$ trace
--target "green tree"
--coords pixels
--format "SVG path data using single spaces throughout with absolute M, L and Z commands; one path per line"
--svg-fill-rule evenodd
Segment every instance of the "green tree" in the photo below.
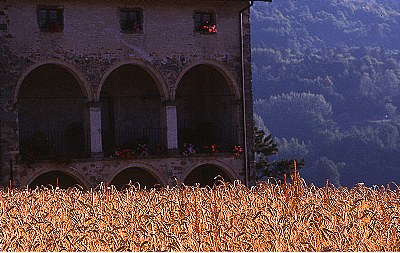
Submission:
M 272 138 L 272 134 L 271 133 L 267 135 L 266 134 L 264 130 L 258 130 L 255 126 L 254 131 L 254 137 L 253 135 L 254 141 L 254 149 L 256 156 L 260 154 L 262 158 L 258 161 L 262 163 L 262 161 L 267 159 L 267 157 L 271 155 L 276 154 L 278 151 L 277 145 Z
M 284 175 L 290 176 L 294 171 L 294 159 L 289 160 L 285 159 L 274 161 L 271 165 L 268 161 L 268 157 L 275 154 L 279 151 L 277 143 L 274 140 L 271 133 L 266 134 L 264 130 L 259 130 L 256 126 L 254 129 L 254 143 L 253 152 L 255 153 L 256 165 L 256 170 L 257 178 L 260 179 L 267 178 L 271 177 L 281 181 L 284 179 Z M 303 157 L 297 164 L 299 169 L 305 165 Z

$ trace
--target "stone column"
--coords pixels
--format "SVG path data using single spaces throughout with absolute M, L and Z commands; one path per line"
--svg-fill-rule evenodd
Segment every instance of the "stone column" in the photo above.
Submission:
M 178 149 L 178 136 L 177 115 L 177 111 L 176 104 L 172 102 L 166 102 L 165 105 L 165 119 L 167 143 L 167 147 L 169 150 Z
M 101 104 L 99 103 L 91 103 L 89 104 L 90 136 L 90 142 L 91 154 L 92 158 L 102 158 L 103 156 L 102 141 L 102 127 L 101 118 Z

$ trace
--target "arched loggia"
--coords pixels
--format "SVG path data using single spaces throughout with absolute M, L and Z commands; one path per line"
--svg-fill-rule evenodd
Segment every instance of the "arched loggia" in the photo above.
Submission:
M 156 149 L 160 146 L 164 146 L 166 142 L 165 136 L 166 132 L 162 125 L 161 115 L 162 101 L 162 97 L 158 88 L 156 81 L 149 72 L 142 67 L 134 64 L 126 64 L 117 68 L 110 73 L 105 80 L 100 95 L 100 99 L 102 106 L 102 118 L 103 144 L 104 152 L 110 154 L 115 147 L 119 147 L 132 149 L 139 144 L 146 144 L 152 149 Z
M 61 159 L 67 157 L 83 157 L 88 155 L 88 137 L 84 122 L 85 118 L 84 113 L 87 98 L 82 90 L 79 82 L 69 70 L 58 64 L 44 64 L 33 69 L 22 81 L 18 91 L 17 101 L 19 129 L 20 152 L 24 159 L 33 160 Z
M 178 85 L 175 97 L 177 106 L 178 134 L 178 140 L 179 144 L 190 143 L 195 145 L 198 150 L 205 146 L 216 144 L 224 149 L 228 149 L 237 143 L 238 139 L 238 127 L 236 99 L 235 94 L 224 75 L 218 69 L 213 66 L 205 64 L 201 64 L 193 67 L 186 72 L 182 77 Z

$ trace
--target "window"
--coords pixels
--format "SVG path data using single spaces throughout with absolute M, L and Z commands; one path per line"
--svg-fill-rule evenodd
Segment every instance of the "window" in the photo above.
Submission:
M 61 32 L 63 31 L 64 23 L 64 12 L 63 8 L 51 7 L 39 7 L 38 10 L 38 24 L 41 32 Z
M 120 23 L 121 31 L 125 33 L 142 33 L 143 31 L 143 14 L 142 9 L 138 8 L 130 9 L 125 8 L 120 10 Z
M 196 32 L 199 32 L 207 34 L 213 34 L 217 33 L 216 25 L 215 14 L 214 14 L 210 12 L 196 12 L 194 15 L 194 27 Z

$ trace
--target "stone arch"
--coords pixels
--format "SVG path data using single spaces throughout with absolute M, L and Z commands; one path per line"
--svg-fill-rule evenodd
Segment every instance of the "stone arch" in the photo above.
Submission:
M 176 94 L 176 92 L 181 81 L 185 74 L 190 70 L 197 66 L 202 65 L 206 65 L 211 67 L 217 70 L 225 79 L 227 83 L 230 88 L 230 90 L 234 95 L 236 100 L 238 100 L 242 97 L 240 88 L 237 82 L 237 78 L 235 76 L 229 69 L 229 68 L 218 62 L 213 60 L 199 60 L 189 65 L 182 70 L 178 76 L 175 83 L 174 88 L 175 86 L 174 92 L 172 95 L 172 100 L 175 100 Z
M 120 188 L 125 184 L 127 184 L 131 179 L 136 180 L 133 178 L 129 178 L 129 176 L 132 176 L 132 172 L 135 170 L 140 173 L 143 173 L 144 176 L 148 178 L 149 176 L 153 178 L 156 183 L 161 185 L 162 186 L 166 186 L 167 182 L 164 175 L 158 171 L 155 167 L 146 163 L 138 162 L 132 162 L 119 167 L 109 178 L 108 181 L 111 185 L 117 179 L 119 175 L 125 176 L 126 179 L 124 183 L 120 182 L 118 183 L 121 184 L 115 187 Z M 139 177 L 135 177 L 140 180 L 139 181 L 143 179 L 140 175 Z M 148 187 L 152 187 L 154 185 L 147 185 Z
M 94 100 L 99 101 L 103 87 L 107 79 L 110 75 L 112 73 L 117 69 L 125 65 L 133 65 L 141 68 L 145 71 L 152 77 L 156 84 L 160 95 L 162 100 L 166 101 L 170 99 L 170 97 L 167 85 L 163 77 L 154 67 L 147 63 L 139 60 L 133 59 L 126 59 L 120 61 L 109 68 L 104 74 L 100 82 L 100 84 L 95 95 Z
M 178 137 L 178 143 L 182 146 L 186 143 L 190 143 L 197 147 L 197 151 L 201 152 L 206 151 L 201 147 L 208 147 L 213 144 L 217 144 L 220 150 L 229 150 L 240 141 L 240 128 L 240 103 L 238 103 L 241 96 L 240 90 L 234 77 L 226 67 L 219 63 L 204 60 L 206 61 L 199 61 L 189 66 L 182 72 L 178 78 L 174 95 L 174 101 L 176 105 L 177 115 Z
M 27 183 L 23 185 L 29 185 L 29 187 L 34 181 L 42 176 L 47 174 L 50 173 L 60 173 L 60 175 L 65 175 L 70 177 L 74 180 L 81 186 L 85 189 L 89 189 L 90 188 L 90 184 L 86 179 L 86 178 L 75 171 L 73 167 L 65 166 L 57 166 L 53 164 L 52 164 L 51 168 L 44 168 L 40 170 L 35 171 L 26 182 Z M 63 183 L 61 179 L 59 182 L 60 187 L 61 187 Z M 55 180 L 53 180 L 54 182 L 49 183 L 54 185 L 55 187 Z
M 12 99 L 14 104 L 17 103 L 20 89 L 24 81 L 32 71 L 43 65 L 54 65 L 59 66 L 63 68 L 69 72 L 78 82 L 80 86 L 82 94 L 87 97 L 88 101 L 92 101 L 93 97 L 91 91 L 90 85 L 82 71 L 74 65 L 62 60 L 58 59 L 49 59 L 36 63 L 28 67 L 22 74 L 18 80 L 16 84 Z
M 32 65 L 23 75 L 18 82 L 15 92 L 16 105 L 18 110 L 19 149 L 23 159 L 30 160 L 42 160 L 57 159 L 63 156 L 70 156 L 74 158 L 83 157 L 87 157 L 89 153 L 88 120 L 85 116 L 88 97 L 90 93 L 88 85 L 82 73 L 74 66 L 61 60 L 56 59 L 52 59 Z
M 165 114 L 162 110 L 164 106 L 163 102 L 168 96 L 167 88 L 161 76 L 150 66 L 140 61 L 134 60 L 126 60 L 120 62 L 109 69 L 103 77 L 97 96 L 101 106 L 102 114 L 102 138 L 103 150 L 106 155 L 111 155 L 115 147 L 120 147 L 123 149 L 134 149 L 140 144 L 146 144 L 150 154 L 154 153 L 158 150 L 162 150 L 166 145 L 166 137 Z
M 189 185 L 195 183 L 192 179 L 198 179 L 201 186 L 203 186 L 212 181 L 215 176 L 220 175 L 224 178 L 225 182 L 232 182 L 235 180 L 240 178 L 238 174 L 234 170 L 224 163 L 219 161 L 213 160 L 215 161 L 203 161 L 196 164 L 182 177 L 181 182 Z M 212 168 L 216 169 L 215 173 L 211 172 Z M 205 176 L 202 172 L 202 169 L 206 174 Z

